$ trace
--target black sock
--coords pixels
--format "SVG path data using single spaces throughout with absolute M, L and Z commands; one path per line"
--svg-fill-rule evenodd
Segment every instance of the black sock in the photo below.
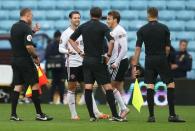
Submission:
M 93 106 L 92 95 L 92 90 L 90 89 L 85 89 L 85 99 L 87 107 L 90 117 L 96 118 L 95 117 L 93 110 Z
M 18 102 L 19 96 L 19 92 L 13 91 L 12 94 L 11 107 L 11 115 L 13 116 L 17 115 L 16 112 L 16 110 Z
M 154 90 L 152 89 L 147 89 L 147 96 L 148 108 L 150 117 L 154 116 Z
M 37 114 L 43 114 L 41 108 L 39 95 L 39 91 L 37 90 L 32 90 L 32 100 L 34 104 L 36 111 Z
M 116 107 L 115 100 L 113 92 L 113 90 L 106 90 L 106 98 L 109 105 L 110 109 L 112 113 L 112 116 L 117 117 L 118 117 L 118 115 Z
M 176 114 L 175 115 L 174 103 L 175 99 L 174 95 L 175 89 L 173 88 L 168 88 L 167 91 L 167 96 L 169 108 L 169 115 L 171 116 L 175 116 Z

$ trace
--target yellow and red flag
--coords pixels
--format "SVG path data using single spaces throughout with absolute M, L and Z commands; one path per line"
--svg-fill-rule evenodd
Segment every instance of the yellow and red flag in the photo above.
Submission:
M 39 94 L 43 94 L 42 93 L 41 87 L 46 84 L 47 84 L 48 80 L 43 70 L 39 65 L 37 68 L 38 73 L 39 83 L 38 82 L 39 86 Z M 32 90 L 30 85 L 29 85 L 26 92 L 25 96 L 28 97 L 32 97 Z

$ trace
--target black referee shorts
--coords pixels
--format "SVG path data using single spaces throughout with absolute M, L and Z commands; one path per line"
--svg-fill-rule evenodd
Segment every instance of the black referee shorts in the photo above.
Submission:
M 167 60 L 167 57 L 165 56 L 147 56 L 145 60 L 145 71 L 144 82 L 147 84 L 155 84 L 156 82 L 157 77 L 159 74 L 161 79 L 164 83 L 168 84 L 174 81 L 173 78 L 171 70 Z
M 124 80 L 124 78 L 125 74 L 128 69 L 129 63 L 128 58 L 122 60 L 121 61 L 118 68 L 114 69 L 111 68 L 111 66 L 108 66 L 110 74 L 111 74 L 111 81 L 116 81 L 120 82 Z
M 13 75 L 13 84 L 16 85 L 24 85 L 24 84 L 33 86 L 34 84 L 38 83 L 38 73 L 36 67 L 33 62 L 31 58 L 16 58 L 12 60 L 14 61 L 12 63 Z
M 107 84 L 111 82 L 110 79 L 110 75 L 106 64 L 101 63 L 101 58 L 91 57 L 85 57 L 83 61 L 83 67 L 84 79 L 84 83 L 87 84 L 94 84 L 95 80 L 99 85 L 102 85 Z
M 70 82 L 78 82 L 76 81 L 80 82 L 83 82 L 84 81 L 83 72 L 83 66 L 80 66 L 76 67 L 70 67 L 70 78 L 67 80 Z M 66 66 L 66 73 L 68 73 L 68 70 Z

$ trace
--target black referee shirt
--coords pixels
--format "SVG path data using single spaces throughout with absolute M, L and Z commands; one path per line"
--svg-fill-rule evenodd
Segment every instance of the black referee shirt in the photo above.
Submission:
M 91 20 L 85 23 L 78 27 L 75 31 L 71 36 L 70 39 L 74 40 L 75 41 L 81 35 L 82 35 L 84 44 L 84 48 L 85 56 L 92 57 L 101 57 L 101 56 L 104 52 L 105 45 L 104 41 L 105 37 L 106 37 L 108 41 L 113 40 L 115 39 L 110 35 L 110 29 L 104 24 L 98 20 L 92 19 Z
M 26 45 L 33 45 L 32 38 L 33 33 L 31 28 L 25 21 L 21 20 L 19 21 L 12 26 L 11 31 L 11 43 L 13 55 L 14 58 L 24 58 L 29 57 L 30 59 L 30 54 L 28 52 L 26 48 Z
M 162 24 L 157 21 L 150 21 L 150 22 L 139 29 L 137 33 L 137 40 L 136 45 L 137 47 L 141 47 L 144 41 L 145 47 L 145 52 L 146 56 L 161 55 L 166 55 L 165 52 L 165 48 L 166 46 L 170 46 L 171 43 L 170 38 L 170 33 L 168 27 L 166 25 Z

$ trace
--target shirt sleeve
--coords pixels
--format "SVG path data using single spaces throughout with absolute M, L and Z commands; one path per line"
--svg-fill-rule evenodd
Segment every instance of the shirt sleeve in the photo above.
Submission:
M 138 29 L 137 36 L 136 47 L 142 47 L 143 41 L 143 36 L 141 28 L 139 31 Z
M 170 36 L 170 32 L 168 28 L 169 27 L 166 27 L 165 32 L 165 44 L 166 46 L 170 46 L 171 44 Z
M 32 39 L 33 33 L 31 28 L 26 26 L 24 28 L 24 34 L 25 32 L 24 39 L 24 44 L 27 45 L 33 45 L 34 46 Z
M 106 38 L 108 41 L 113 40 L 115 39 L 111 36 L 111 31 L 106 25 L 104 28 L 104 34 Z
M 71 40 L 76 41 L 79 37 L 81 34 L 81 26 L 79 26 L 70 37 L 70 39 L 73 39 Z
M 59 52 L 64 54 L 68 54 L 68 41 L 69 39 L 68 34 L 67 36 L 64 32 L 61 36 L 59 46 Z

